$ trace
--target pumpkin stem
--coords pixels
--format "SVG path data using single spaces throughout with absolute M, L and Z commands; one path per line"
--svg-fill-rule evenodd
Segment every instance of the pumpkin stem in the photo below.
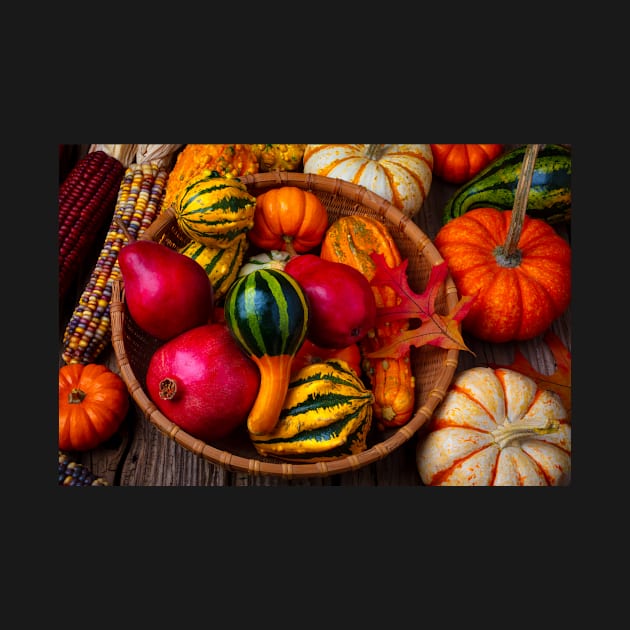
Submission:
M 72 388 L 68 395 L 68 404 L 80 404 L 85 398 L 87 394 L 82 390 L 78 388 Z
M 383 144 L 368 144 L 366 151 L 366 157 L 371 160 L 378 160 L 380 156 L 382 150 Z
M 289 236 L 284 236 L 283 238 L 285 245 L 285 251 L 291 256 L 289 257 L 294 257 L 298 255 L 293 245 L 293 238 Z
M 511 214 L 511 218 L 506 241 L 502 247 L 502 255 L 505 259 L 510 260 L 517 256 L 520 262 L 520 255 L 517 255 L 518 246 L 528 203 L 528 200 L 537 154 L 542 145 L 538 144 L 529 144 L 526 148 L 515 194 L 514 205 Z
M 502 449 L 509 445 L 513 441 L 519 439 L 526 439 L 533 435 L 541 435 L 553 433 L 558 431 L 560 424 L 558 420 L 553 418 L 526 417 L 512 423 L 506 420 L 504 424 L 491 432 L 497 445 Z

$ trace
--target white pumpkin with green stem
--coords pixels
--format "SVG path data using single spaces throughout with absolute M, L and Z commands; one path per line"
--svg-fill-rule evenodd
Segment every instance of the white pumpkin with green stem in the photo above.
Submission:
M 534 380 L 516 371 L 505 368 L 474 367 L 461 372 L 455 376 L 442 402 L 436 409 L 425 431 L 419 435 L 416 451 L 416 461 L 422 482 L 427 485 L 514 486 L 557 486 L 569 484 L 571 469 L 571 427 L 567 412 L 558 395 L 554 392 L 540 388 Z
M 238 277 L 246 275 L 257 269 L 274 269 L 283 270 L 287 263 L 291 257 L 290 253 L 286 251 L 276 250 L 269 250 L 249 257 L 244 263 L 239 270 Z
M 386 199 L 407 216 L 414 217 L 420 210 L 430 190 L 432 181 L 433 155 L 429 144 L 307 144 L 303 157 L 303 171 L 332 178 L 336 178 L 362 186 Z

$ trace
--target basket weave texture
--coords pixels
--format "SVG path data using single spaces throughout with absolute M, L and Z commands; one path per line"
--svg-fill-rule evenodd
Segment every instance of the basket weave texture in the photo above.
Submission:
M 459 350 L 429 346 L 411 349 L 410 357 L 415 378 L 416 410 L 409 422 L 401 427 L 380 432 L 374 429 L 368 440 L 368 448 L 361 453 L 326 462 L 290 463 L 259 455 L 252 444 L 244 426 L 222 440 L 209 444 L 190 435 L 163 415 L 149 398 L 145 390 L 145 376 L 152 353 L 163 343 L 139 329 L 126 311 L 123 280 L 116 280 L 113 285 L 111 309 L 112 343 L 121 374 L 134 400 L 151 423 L 176 443 L 208 461 L 231 470 L 256 475 L 271 475 L 285 478 L 320 477 L 353 471 L 382 459 L 410 439 L 431 416 L 444 397 L 457 369 Z M 417 225 L 386 200 L 363 187 L 338 179 L 309 174 L 279 171 L 239 177 L 251 195 L 257 196 L 271 188 L 289 185 L 312 191 L 327 209 L 330 225 L 340 216 L 356 214 L 378 219 L 387 226 L 400 251 L 403 260 L 408 259 L 407 275 L 410 288 L 419 293 L 425 289 L 432 266 L 444 261 L 432 242 Z M 172 209 L 165 209 L 142 235 L 142 239 L 158 241 L 176 250 L 190 241 L 179 229 Z M 436 312 L 447 313 L 456 305 L 459 298 L 454 282 L 449 274 L 435 301 Z

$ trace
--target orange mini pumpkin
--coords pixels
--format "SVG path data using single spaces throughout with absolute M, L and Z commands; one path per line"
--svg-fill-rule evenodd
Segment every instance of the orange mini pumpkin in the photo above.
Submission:
M 502 152 L 503 144 L 430 144 L 433 156 L 433 174 L 450 183 L 459 184 L 467 182 L 484 168 Z
M 283 186 L 269 190 L 257 196 L 254 217 L 254 224 L 248 233 L 248 237 L 253 244 L 265 250 L 276 250 L 287 251 L 292 255 L 305 253 L 320 245 L 328 225 L 328 216 L 326 208 L 314 193 L 294 186 Z
M 125 418 L 129 408 L 129 395 L 125 384 L 121 377 L 104 365 L 91 363 L 87 364 L 74 363 L 62 366 L 59 370 L 59 449 L 69 451 L 86 451 L 95 448 L 114 435 Z
M 513 211 L 490 208 L 478 208 L 452 220 L 441 228 L 433 242 L 447 263 L 458 290 L 462 295 L 477 295 L 461 326 L 480 340 L 496 343 L 530 339 L 544 332 L 569 306 L 571 294 L 571 249 L 569 243 L 563 238 L 544 220 L 525 216 L 515 254 L 507 258 L 503 246 L 506 241 Z

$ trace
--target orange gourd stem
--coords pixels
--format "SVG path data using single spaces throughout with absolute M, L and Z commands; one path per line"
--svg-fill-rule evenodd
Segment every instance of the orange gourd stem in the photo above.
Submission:
M 250 434 L 257 435 L 268 433 L 272 431 L 277 423 L 287 394 L 290 378 L 290 374 L 293 355 L 265 355 L 261 356 L 251 355 L 252 359 L 259 368 L 261 379 L 257 397 L 247 419 L 247 427 Z
M 536 158 L 538 152 L 542 145 L 538 144 L 529 144 L 526 148 L 515 194 L 515 199 L 505 243 L 495 249 L 494 255 L 500 265 L 506 267 L 516 267 L 520 265 L 521 259 L 521 254 L 518 247 L 527 207 Z

